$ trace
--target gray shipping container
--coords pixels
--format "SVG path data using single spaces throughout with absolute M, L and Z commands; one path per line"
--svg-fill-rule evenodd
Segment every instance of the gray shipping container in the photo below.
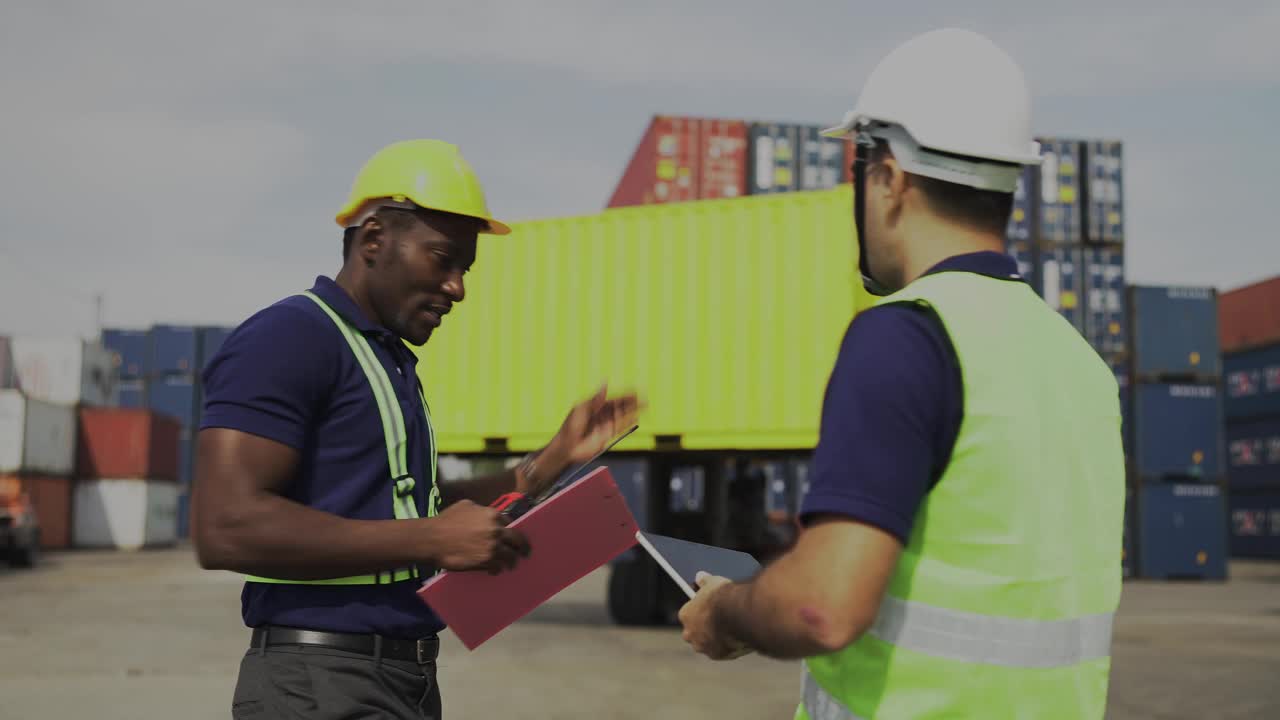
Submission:
M 1019 243 L 1027 243 L 1032 241 L 1032 193 L 1035 186 L 1036 167 L 1026 167 L 1019 178 L 1015 192 L 1014 199 L 1006 231 L 1006 240 L 1008 244 Z
M 798 129 L 800 141 L 799 166 L 799 189 L 803 191 L 830 189 L 840 184 L 844 174 L 845 156 L 847 141 L 841 139 L 825 138 L 820 133 L 822 128 L 818 126 L 805 126 Z
M 748 173 L 747 192 L 751 195 L 796 191 L 799 185 L 798 159 L 800 152 L 800 126 L 779 124 L 760 123 L 748 125 Z
M 1081 246 L 1062 246 L 1039 248 L 1036 271 L 1038 291 L 1048 305 L 1065 317 L 1078 330 L 1084 333 L 1083 280 L 1083 255 Z
M 1127 348 L 1127 331 L 1124 251 L 1122 247 L 1093 248 L 1088 246 L 1084 251 L 1085 264 L 1084 285 L 1086 310 L 1085 323 L 1085 336 L 1094 348 L 1101 353 L 1123 353 Z
M 1123 165 L 1122 144 L 1117 141 L 1092 141 L 1085 144 L 1085 163 L 1086 171 L 1084 192 L 1085 198 L 1083 209 L 1086 240 L 1091 243 L 1121 243 L 1124 239 L 1123 192 Z
M 1082 213 L 1081 143 L 1074 140 L 1052 139 L 1041 139 L 1042 162 L 1038 176 L 1039 225 L 1037 241 L 1057 244 L 1079 244 L 1083 242 Z

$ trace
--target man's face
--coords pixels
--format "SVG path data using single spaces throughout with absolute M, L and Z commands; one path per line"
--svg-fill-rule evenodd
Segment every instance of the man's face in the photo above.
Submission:
M 383 229 L 381 247 L 376 249 L 375 264 L 369 271 L 370 300 L 383 325 L 403 339 L 416 346 L 424 345 L 455 303 L 465 298 L 464 276 L 475 261 L 480 222 L 470 218 L 437 212 L 415 212 L 413 222 L 407 227 L 398 226 L 393 230 Z

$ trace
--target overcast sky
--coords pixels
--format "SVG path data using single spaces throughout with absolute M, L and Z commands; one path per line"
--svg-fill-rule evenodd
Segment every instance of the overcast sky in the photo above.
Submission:
M 439 137 L 458 143 L 482 177 L 496 215 L 516 219 L 594 212 L 603 206 L 651 115 L 657 112 L 819 123 L 839 121 L 876 59 L 912 34 L 946 25 L 982 30 L 1017 57 L 1033 85 L 1037 133 L 1120 138 L 1125 144 L 1129 275 L 1133 282 L 1231 287 L 1280 273 L 1280 245 L 1272 218 L 1280 156 L 1280 2 L 1162 2 L 1158 18 L 1139 11 L 1147 3 L 1002 1 L 878 3 L 735 0 L 371 2 L 130 1 L 66 2 L 3 0 L 0 20 L 0 333 L 88 334 L 94 330 L 93 295 L 103 293 L 107 326 L 144 326 L 154 322 L 229 324 L 339 268 L 341 236 L 332 219 L 361 163 L 381 145 L 407 137 Z

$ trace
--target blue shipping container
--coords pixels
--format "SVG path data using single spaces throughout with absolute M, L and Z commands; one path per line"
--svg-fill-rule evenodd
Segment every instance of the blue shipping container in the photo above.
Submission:
M 115 354 L 120 372 L 121 379 L 131 379 L 140 378 L 150 374 L 150 363 L 151 351 L 149 330 L 138 330 L 113 329 L 102 331 L 102 343 L 105 348 Z
M 1280 560 L 1280 492 L 1273 493 L 1251 494 L 1233 493 L 1229 499 L 1230 510 L 1231 554 L 1235 557 L 1259 558 Z
M 701 512 L 704 506 L 705 490 L 705 469 L 700 466 L 683 466 L 674 469 L 670 480 L 670 498 L 669 509 L 673 512 Z
M 1126 304 L 1124 261 L 1124 250 L 1120 248 L 1089 248 L 1084 251 L 1085 263 L 1085 302 L 1086 308 L 1085 335 L 1091 345 L 1100 353 L 1123 353 L 1127 348 L 1126 328 L 1127 320 L 1125 316 Z
M 822 128 L 815 126 L 806 126 L 798 129 L 800 141 L 799 166 L 799 189 L 803 191 L 828 189 L 833 188 L 840 184 L 844 175 L 845 153 L 845 140 L 823 137 L 820 133 Z
M 187 374 L 150 378 L 146 384 L 147 405 L 151 409 L 174 418 L 181 422 L 184 429 L 188 429 L 197 425 L 198 401 L 198 391 L 192 377 Z
M 796 191 L 798 187 L 799 125 L 751 124 L 748 130 L 748 195 Z
M 1222 361 L 1226 389 L 1225 412 L 1227 420 L 1267 416 L 1280 416 L 1280 343 L 1262 348 L 1224 356 Z
M 199 360 L 196 370 L 198 372 L 204 369 L 234 329 L 229 327 L 206 327 L 200 329 L 198 334 L 199 352 Z
M 192 373 L 196 371 L 198 352 L 197 330 L 193 327 L 187 326 L 155 325 L 151 331 L 151 374 Z
M 1132 486 L 1126 485 L 1126 493 L 1121 558 L 1122 576 L 1126 578 L 1133 576 L 1135 572 L 1137 555 L 1134 541 L 1136 532 L 1134 525 L 1134 519 L 1136 515 L 1135 500 Z
M 1121 428 L 1124 451 L 1126 455 L 1131 454 L 1133 429 L 1131 424 L 1132 392 L 1129 380 L 1127 357 L 1115 355 L 1103 356 L 1116 378 L 1119 394 L 1120 411 L 1122 422 Z
M 1057 139 L 1041 139 L 1042 162 L 1039 174 L 1039 234 L 1038 241 L 1059 244 L 1079 244 L 1083 242 L 1082 211 L 1081 145 L 1078 141 Z
M 1221 458 L 1222 428 L 1221 400 L 1217 387 L 1211 385 L 1141 384 L 1135 386 L 1132 420 L 1134 424 L 1134 454 L 1135 470 L 1140 478 L 1185 478 L 1197 481 L 1219 481 L 1226 470 Z
M 1049 247 L 1041 247 L 1038 253 L 1037 277 L 1039 293 L 1048 305 L 1062 315 L 1079 331 L 1084 332 L 1083 282 L 1082 251 L 1079 246 Z
M 1139 380 L 1173 376 L 1218 377 L 1221 373 L 1217 310 L 1217 293 L 1213 288 L 1193 287 L 1150 287 L 1132 286 L 1128 289 L 1130 332 L 1135 374 Z
M 1122 144 L 1117 141 L 1093 141 L 1086 144 L 1086 161 L 1085 197 L 1084 210 L 1087 241 L 1093 243 L 1121 243 L 1124 239 L 1123 206 L 1123 161 Z
M 1019 179 L 1015 190 L 1013 203 L 1006 231 L 1006 240 L 1008 244 L 1017 243 L 1033 243 L 1031 219 L 1032 212 L 1031 195 L 1034 188 L 1034 177 L 1036 169 L 1028 166 L 1023 172 Z
M 145 381 L 138 379 L 131 379 L 127 380 L 122 380 L 119 385 L 119 392 L 118 403 L 121 408 L 147 408 L 146 393 L 146 386 Z
M 1267 489 L 1280 491 L 1280 415 L 1269 418 L 1230 422 L 1226 425 L 1226 438 L 1229 464 L 1228 471 L 1229 486 L 1234 490 Z
M 1160 579 L 1195 577 L 1210 579 L 1225 579 L 1227 575 L 1227 513 L 1225 501 L 1220 488 L 1215 485 L 1149 485 L 1142 487 L 1138 511 L 1138 564 L 1140 577 Z

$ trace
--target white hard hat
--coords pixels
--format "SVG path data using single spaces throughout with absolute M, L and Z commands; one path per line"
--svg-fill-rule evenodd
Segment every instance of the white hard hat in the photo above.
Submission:
M 828 137 L 849 137 L 863 133 L 887 140 L 896 159 L 907 172 L 982 189 L 1013 192 L 1023 166 L 1040 164 L 1039 144 L 1031 137 L 1030 96 L 1023 72 L 1010 56 L 981 34 L 959 29 L 943 29 L 917 35 L 888 54 L 871 73 L 854 107 L 839 126 L 823 131 Z

